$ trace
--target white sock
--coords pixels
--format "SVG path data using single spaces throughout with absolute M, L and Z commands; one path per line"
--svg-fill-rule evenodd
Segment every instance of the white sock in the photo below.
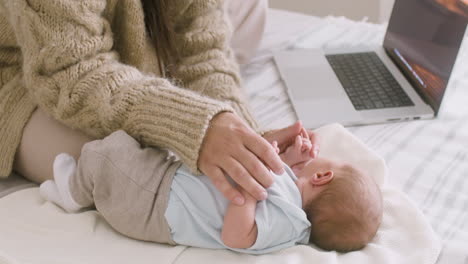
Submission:
M 46 200 L 54 203 L 62 207 L 63 202 L 56 185 L 54 181 L 52 180 L 48 180 L 46 181 L 40 185 L 40 195 Z
M 77 212 L 84 208 L 75 201 L 71 195 L 70 188 L 69 184 L 70 178 L 74 176 L 76 172 L 76 162 L 73 157 L 67 154 L 63 153 L 56 157 L 53 165 L 54 181 L 49 180 L 41 184 L 40 189 L 40 194 L 46 199 L 58 205 L 68 212 L 73 213 Z

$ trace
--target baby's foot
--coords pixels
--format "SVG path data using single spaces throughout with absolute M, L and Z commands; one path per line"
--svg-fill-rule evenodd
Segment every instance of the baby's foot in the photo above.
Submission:
M 61 207 L 65 210 L 70 213 L 75 213 L 79 211 L 85 207 L 78 204 L 73 198 L 71 194 L 69 182 L 70 182 L 70 178 L 74 176 L 76 172 L 76 162 L 73 157 L 67 154 L 63 153 L 58 155 L 55 159 L 53 166 L 54 180 L 49 180 L 45 182 L 40 185 L 40 193 L 43 198 L 56 204 Z

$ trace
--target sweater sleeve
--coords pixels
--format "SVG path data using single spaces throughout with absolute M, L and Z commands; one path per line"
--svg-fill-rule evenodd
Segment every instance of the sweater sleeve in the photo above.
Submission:
M 233 52 L 229 46 L 231 35 L 231 28 L 223 8 L 224 0 L 182 0 L 174 1 L 167 1 L 170 23 L 170 38 L 173 49 L 172 53 L 176 59 L 171 73 L 173 77 L 182 82 L 185 87 L 215 99 L 229 103 L 235 110 L 254 130 L 258 130 L 257 124 L 247 105 L 247 100 L 241 88 L 241 80 L 239 72 L 239 67 L 235 60 Z
M 95 138 L 102 138 L 121 128 L 144 145 L 172 149 L 193 170 L 197 170 L 197 163 L 200 147 L 210 120 L 217 114 L 224 111 L 234 111 L 229 105 L 185 89 L 178 88 L 165 79 L 146 75 L 131 66 L 119 62 L 118 54 L 112 50 L 113 40 L 109 22 L 101 15 L 106 7 L 106 0 L 77 1 L 73 0 L 9 0 L 4 2 L 9 22 L 15 33 L 16 40 L 21 49 L 23 60 L 23 82 L 32 100 L 58 120 L 71 127 L 78 129 Z

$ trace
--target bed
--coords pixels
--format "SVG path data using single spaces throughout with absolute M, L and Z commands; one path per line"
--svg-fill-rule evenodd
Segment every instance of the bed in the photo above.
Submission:
M 442 250 L 436 259 L 438 264 L 468 264 L 468 176 L 468 160 L 467 156 L 468 134 L 468 87 L 468 42 L 465 38 L 439 117 L 435 120 L 398 123 L 347 128 L 350 132 L 386 161 L 389 171 L 387 179 L 388 183 L 408 195 L 416 207 L 421 210 L 442 242 Z M 386 25 L 371 24 L 364 21 L 356 22 L 340 17 L 319 18 L 270 9 L 267 28 L 262 46 L 253 61 L 241 69 L 253 111 L 263 128 L 277 128 L 290 124 L 297 119 L 286 95 L 285 89 L 272 60 L 272 53 L 278 50 L 300 48 L 329 48 L 352 47 L 366 45 L 377 45 L 382 42 Z M 241 257 L 230 254 L 221 254 L 217 251 L 195 249 L 179 246 L 175 247 L 159 247 L 144 258 L 154 258 L 156 263 L 204 263 L 208 259 L 212 260 L 222 258 L 224 262 L 235 263 L 241 261 L 260 263 L 275 263 L 278 259 L 273 256 L 261 258 Z M 35 186 L 18 176 L 15 176 L 0 184 L 0 204 L 7 199 L 15 199 L 22 196 L 21 205 L 32 210 L 57 210 L 44 203 L 38 198 Z M 138 253 L 152 246 L 144 243 L 132 252 L 126 247 L 117 248 L 112 259 L 101 259 L 102 252 L 96 251 L 81 252 L 76 254 L 92 256 L 104 263 L 108 263 L 118 259 L 139 263 Z M 33 245 L 40 245 L 42 241 L 10 241 L 25 245 L 25 249 L 9 249 L 8 254 L 3 254 L 0 246 L 0 263 L 17 263 L 16 254 L 21 254 L 26 261 L 28 254 L 40 256 L 41 249 Z M 90 221 L 91 228 L 66 232 L 60 229 L 61 235 L 70 236 L 77 239 L 90 232 L 100 232 L 117 243 L 126 239 L 119 236 L 105 233 L 106 227 L 94 222 L 96 212 L 88 212 L 81 217 L 86 221 Z M 7 223 L 7 227 L 0 228 L 0 241 L 17 230 L 42 232 L 33 226 L 19 223 L 11 219 L 2 218 L 2 224 Z M 0 214 L 5 216 L 23 214 L 30 217 L 30 212 L 18 212 L 14 208 L 0 207 Z M 73 239 L 66 241 L 57 241 L 54 246 L 60 256 L 60 250 L 74 245 Z M 74 220 L 73 216 L 62 214 L 64 224 L 72 227 Z M 288 262 L 301 263 L 295 256 L 293 251 L 289 251 Z M 92 248 L 97 247 L 106 240 L 91 240 Z M 38 217 L 35 222 L 46 224 L 47 219 Z M 85 263 L 71 257 L 69 263 Z M 44 237 L 54 234 L 44 230 Z
M 443 242 L 443 248 L 437 264 L 464 264 L 468 263 L 468 96 L 468 33 L 466 33 L 439 116 L 435 120 L 407 122 L 347 128 L 356 136 L 385 159 L 390 171 L 389 182 L 407 193 L 428 218 L 433 228 Z M 284 91 L 285 87 L 278 75 L 277 70 L 271 58 L 272 51 L 282 49 L 307 48 L 324 48 L 328 49 L 377 45 L 383 42 L 386 25 L 369 24 L 364 21 L 354 22 L 342 17 L 329 17 L 322 19 L 275 11 L 271 11 L 271 17 L 282 17 L 270 21 L 265 43 L 257 58 L 244 70 L 252 106 L 262 127 L 278 128 L 297 119 Z

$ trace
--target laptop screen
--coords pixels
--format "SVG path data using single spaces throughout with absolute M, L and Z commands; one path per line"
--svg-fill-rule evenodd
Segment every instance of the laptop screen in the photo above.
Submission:
M 396 0 L 392 13 L 384 43 L 385 49 L 424 99 L 430 104 L 437 114 L 454 64 L 463 38 L 468 20 L 468 7 L 463 0 Z

